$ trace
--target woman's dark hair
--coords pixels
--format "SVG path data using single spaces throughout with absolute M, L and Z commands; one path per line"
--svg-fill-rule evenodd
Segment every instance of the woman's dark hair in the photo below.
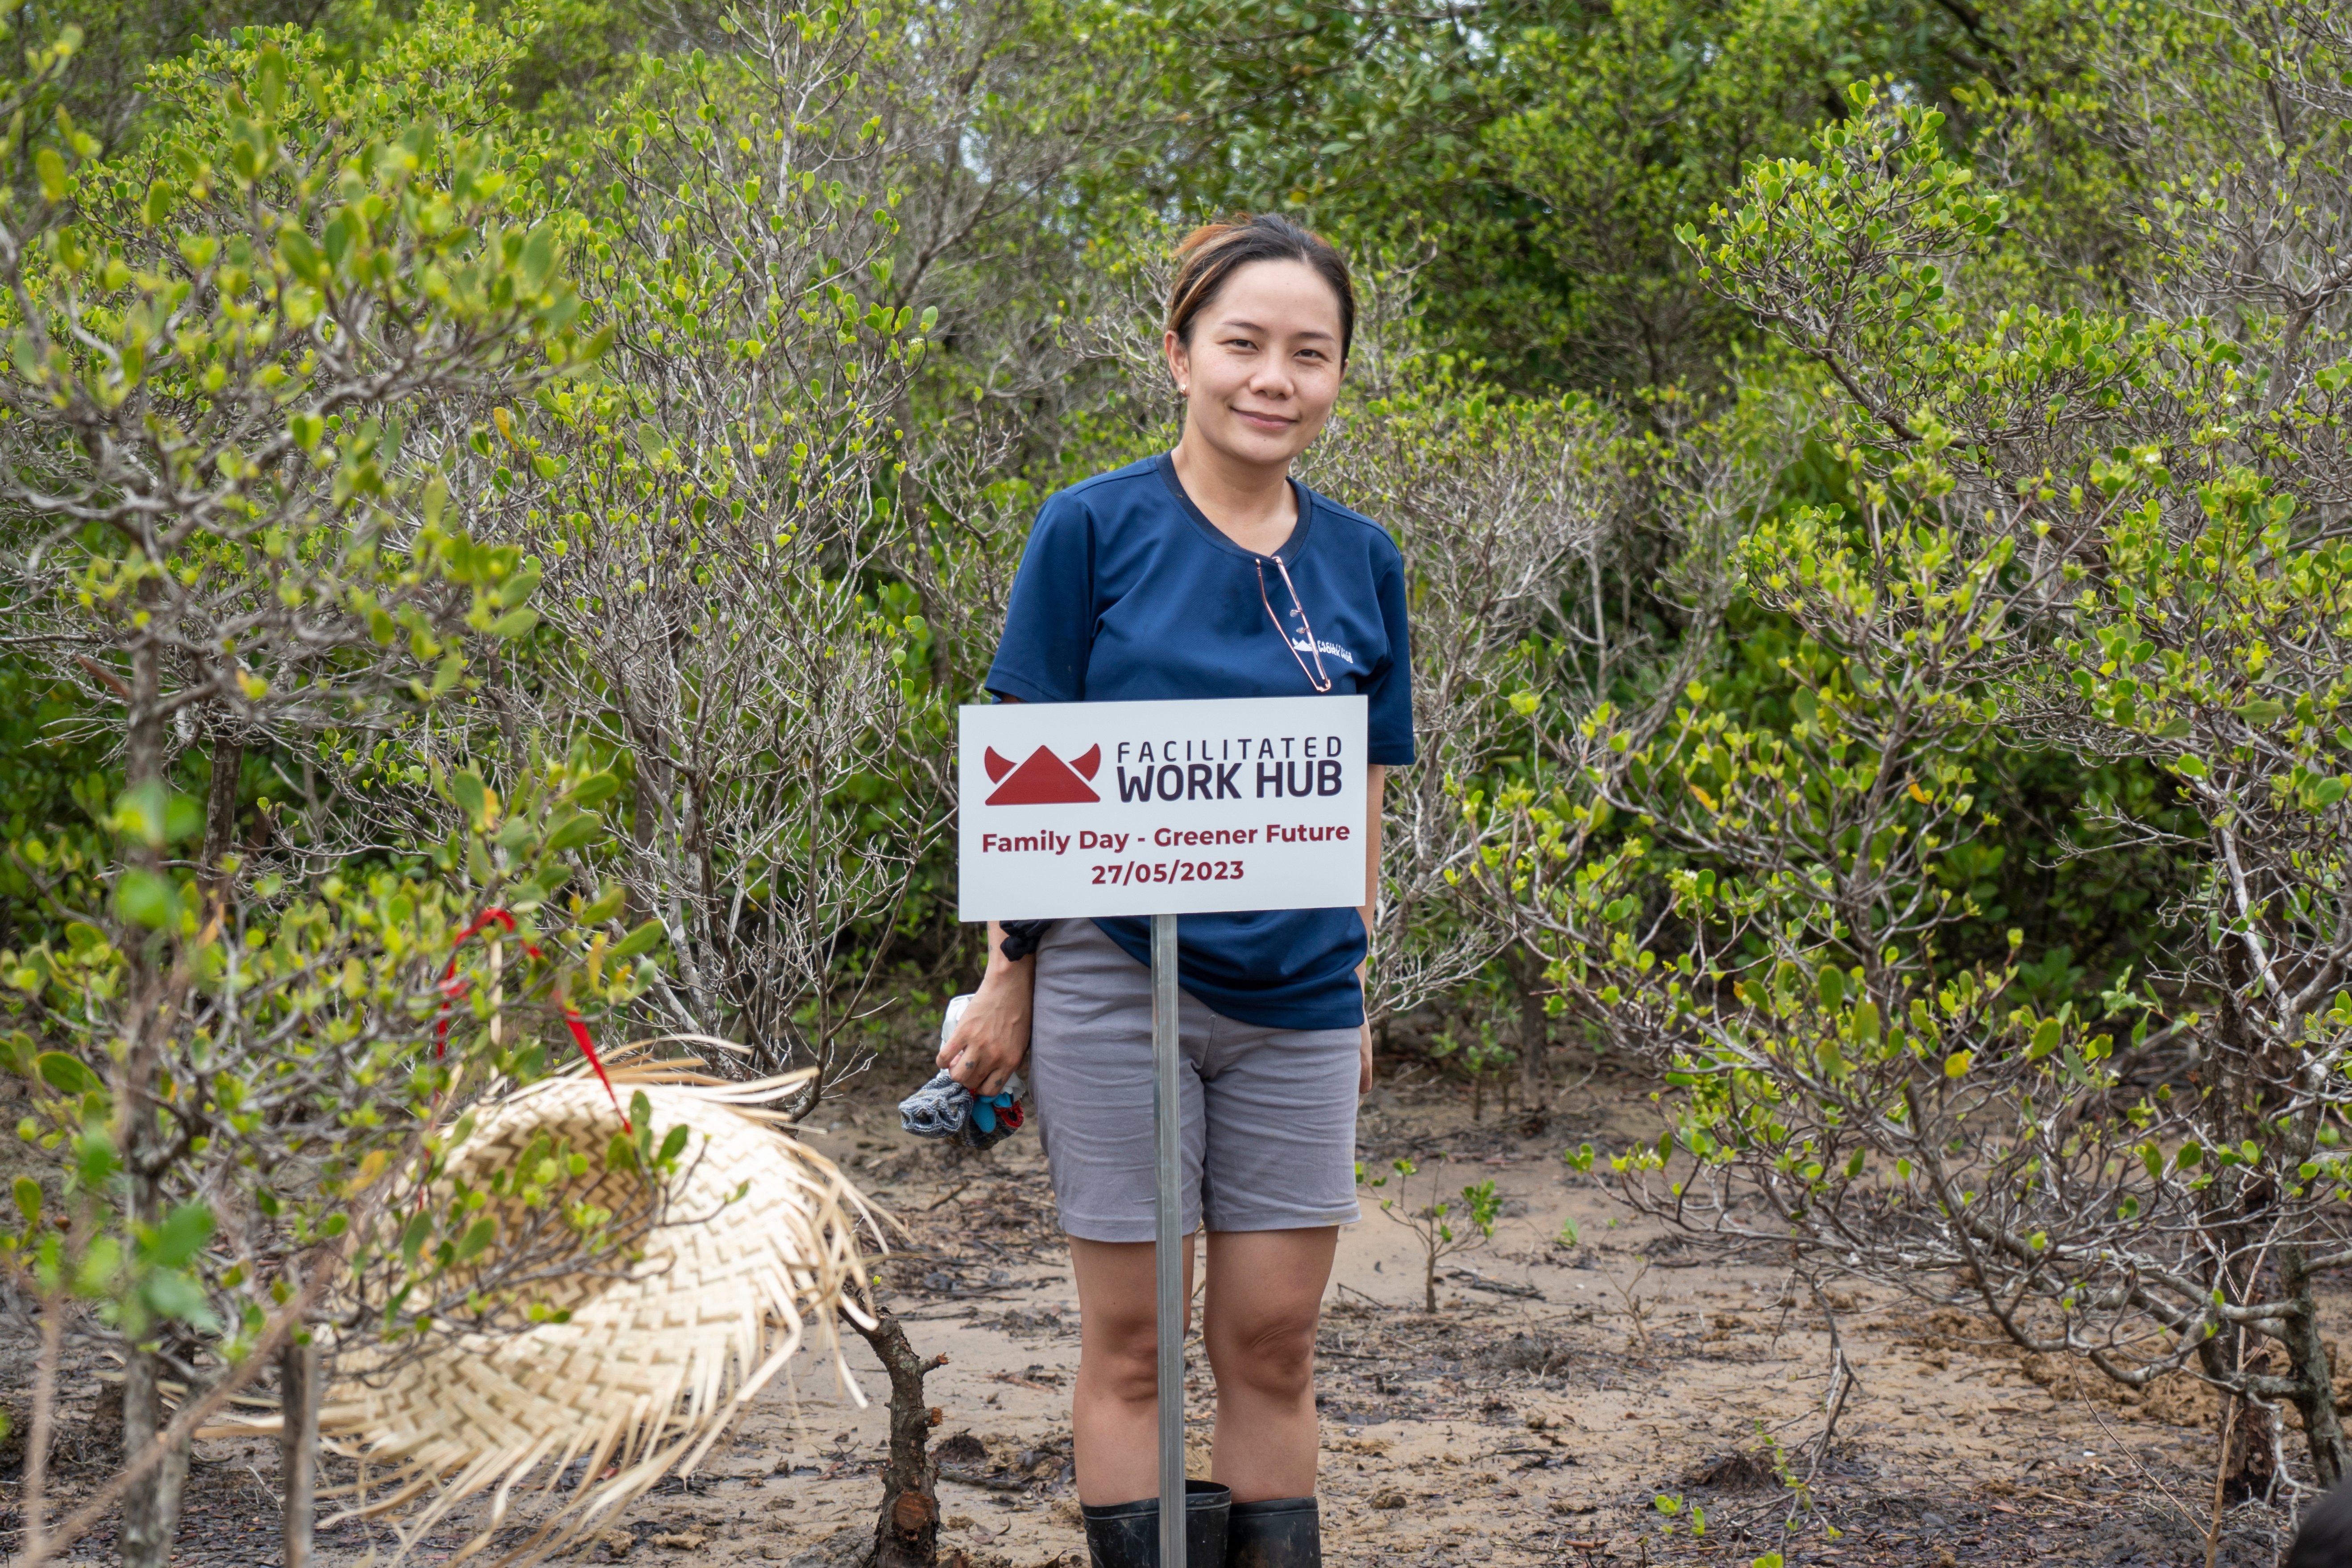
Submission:
M 1171 288 L 1166 328 L 1189 347 L 1194 320 L 1217 297 L 1234 272 L 1249 264 L 1264 261 L 1301 261 L 1312 268 L 1332 288 L 1339 305 L 1343 364 L 1351 345 L 1356 304 L 1347 262 L 1328 242 L 1278 215 L 1242 215 L 1228 222 L 1205 225 L 1192 231 L 1177 247 L 1180 265 Z

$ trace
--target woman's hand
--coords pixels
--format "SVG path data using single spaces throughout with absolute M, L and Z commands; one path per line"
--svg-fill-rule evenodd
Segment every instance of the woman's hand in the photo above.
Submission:
M 936 1065 L 950 1072 L 956 1081 L 980 1095 L 996 1094 L 1027 1058 L 1030 1045 L 1035 963 L 1034 954 L 1016 963 L 1003 958 L 1001 929 L 992 921 L 989 928 L 990 959 L 982 982 L 963 1013 L 953 1036 L 940 1047 Z
M 1369 1094 L 1373 1085 L 1372 1030 L 1367 1022 L 1360 1026 L 1360 1071 L 1359 1090 L 1360 1098 Z

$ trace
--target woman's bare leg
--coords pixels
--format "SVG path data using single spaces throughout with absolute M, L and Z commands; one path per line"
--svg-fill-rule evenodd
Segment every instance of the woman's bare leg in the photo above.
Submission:
M 1315 1491 L 1318 1437 L 1313 1388 L 1314 1352 L 1319 1308 L 1336 1252 L 1337 1226 L 1288 1230 L 1210 1233 L 1202 1333 L 1216 1382 L 1217 1414 L 1213 1453 L 1212 1478 L 1231 1487 L 1236 1502 L 1311 1495 Z
M 1099 1506 L 1159 1496 L 1156 1292 L 1153 1243 L 1099 1243 L 1072 1237 L 1071 1246 L 1081 1314 L 1081 1354 L 1072 1404 L 1076 1482 L 1081 1503 Z M 1193 1250 L 1189 1236 L 1184 1247 L 1187 1319 L 1189 1322 Z

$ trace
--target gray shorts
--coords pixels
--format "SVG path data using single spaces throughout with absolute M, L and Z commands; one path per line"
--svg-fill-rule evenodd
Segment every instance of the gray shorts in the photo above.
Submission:
M 1180 993 L 1184 1230 L 1244 1231 L 1307 1228 L 1355 1222 L 1354 1142 L 1360 1068 L 1359 1029 L 1293 1030 L 1249 1025 L 1217 1015 L 1188 993 Z M 1038 949 L 1029 1075 L 1062 1227 L 1074 1237 L 1108 1242 L 1140 1242 L 1153 1239 L 1155 1189 L 1150 973 L 1087 919 L 1056 921 Z

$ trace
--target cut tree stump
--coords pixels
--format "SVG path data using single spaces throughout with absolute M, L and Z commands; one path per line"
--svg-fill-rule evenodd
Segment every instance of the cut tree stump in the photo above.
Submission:
M 889 1453 L 883 1473 L 884 1490 L 878 1516 L 874 1559 L 875 1568 L 939 1568 L 940 1511 L 936 1493 L 937 1467 L 928 1451 L 929 1433 L 943 1420 L 943 1411 L 926 1403 L 924 1384 L 927 1373 L 948 1362 L 944 1353 L 924 1358 L 914 1351 L 898 1318 L 883 1312 L 872 1330 L 849 1320 L 874 1350 L 891 1383 L 887 1408 L 890 1418 Z

